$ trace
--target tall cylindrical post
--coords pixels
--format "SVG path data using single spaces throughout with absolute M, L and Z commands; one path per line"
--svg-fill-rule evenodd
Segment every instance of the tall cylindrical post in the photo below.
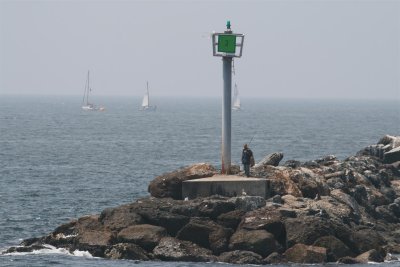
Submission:
M 222 120 L 222 164 L 221 168 L 222 168 L 221 172 L 224 174 L 229 174 L 231 165 L 231 99 L 232 99 L 231 95 L 232 89 L 231 91 L 232 77 L 232 57 L 223 57 L 223 87 Z
M 213 53 L 214 56 L 221 56 L 223 63 L 223 88 L 222 111 L 222 143 L 221 152 L 222 155 L 221 174 L 230 174 L 231 164 L 231 120 L 232 104 L 231 106 L 232 98 L 231 99 L 232 91 L 232 61 L 234 57 L 241 57 L 244 38 L 244 34 L 232 33 L 230 21 L 227 21 L 226 25 L 227 29 L 222 33 L 213 33 L 212 37 Z

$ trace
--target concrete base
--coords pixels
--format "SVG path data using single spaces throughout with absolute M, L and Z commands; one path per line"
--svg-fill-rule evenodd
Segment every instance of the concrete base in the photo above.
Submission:
M 200 197 L 207 197 L 213 195 L 219 195 L 231 197 L 244 195 L 255 196 L 260 196 L 266 198 L 270 197 L 271 186 L 269 179 L 259 178 L 249 178 L 240 176 L 226 175 L 216 175 L 212 177 L 184 181 L 182 184 L 182 197 L 192 199 Z

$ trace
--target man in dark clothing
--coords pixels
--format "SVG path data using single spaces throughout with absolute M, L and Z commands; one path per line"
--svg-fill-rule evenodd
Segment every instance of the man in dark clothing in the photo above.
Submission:
M 244 148 L 242 152 L 242 163 L 244 166 L 244 170 L 247 177 L 250 177 L 250 166 L 254 160 L 252 160 L 253 156 L 253 154 L 251 150 L 249 149 L 247 144 L 244 144 Z

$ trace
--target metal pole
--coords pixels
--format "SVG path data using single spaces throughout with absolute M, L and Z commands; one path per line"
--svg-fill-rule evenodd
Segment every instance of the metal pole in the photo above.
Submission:
M 223 87 L 222 124 L 222 168 L 221 172 L 224 174 L 229 174 L 230 170 L 231 162 L 231 108 L 232 110 L 231 103 L 231 95 L 232 89 L 231 91 L 232 77 L 232 57 L 223 57 Z

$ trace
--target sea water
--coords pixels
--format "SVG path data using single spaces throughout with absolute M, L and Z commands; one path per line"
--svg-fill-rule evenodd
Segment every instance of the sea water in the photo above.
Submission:
M 81 111 L 80 96 L 0 96 L 0 251 L 19 244 L 23 239 L 47 235 L 59 225 L 84 215 L 98 214 L 105 208 L 118 206 L 149 195 L 146 187 L 155 176 L 195 163 L 208 162 L 220 168 L 221 132 L 221 98 L 155 98 L 152 105 L 158 105 L 157 112 L 139 112 L 140 99 L 133 97 L 99 97 L 94 101 L 107 107 L 105 112 Z M 292 160 L 306 161 L 333 154 L 340 159 L 353 155 L 364 147 L 375 143 L 385 134 L 400 135 L 400 99 L 384 101 L 366 100 L 320 100 L 242 99 L 243 110 L 232 114 L 232 163 L 240 163 L 241 150 L 244 143 L 249 143 L 257 161 L 272 152 L 284 152 L 283 161 Z M 139 266 L 161 266 L 165 267 L 180 266 L 228 266 L 216 263 L 181 263 L 137 262 L 125 260 L 109 260 L 94 258 L 84 252 L 69 253 L 61 249 L 48 249 L 43 251 L 0 256 L 0 266 L 129 266 L 135 263 Z M 390 266 L 399 263 L 385 263 Z

